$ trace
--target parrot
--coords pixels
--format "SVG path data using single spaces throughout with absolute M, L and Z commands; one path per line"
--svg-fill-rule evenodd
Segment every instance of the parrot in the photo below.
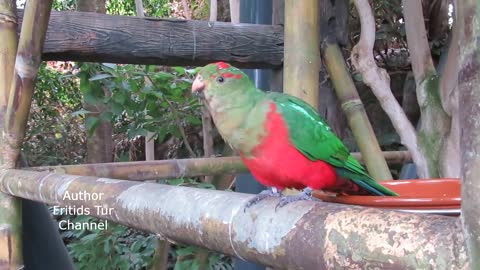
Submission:
M 207 64 L 199 70 L 192 84 L 192 94 L 201 98 L 207 107 L 220 135 L 233 149 L 237 150 L 243 163 L 260 183 L 270 188 L 259 193 L 246 203 L 245 209 L 268 197 L 280 197 L 277 207 L 282 207 L 292 202 L 302 200 L 312 200 L 312 190 L 331 191 L 346 194 L 369 194 L 381 196 L 395 196 L 399 195 L 380 184 L 370 176 L 359 162 L 354 159 L 347 148 L 312 106 L 299 98 L 283 93 L 262 91 L 256 87 L 246 74 L 239 69 L 225 62 Z M 296 195 L 282 196 L 282 191 L 287 188 L 292 188 L 303 191 Z

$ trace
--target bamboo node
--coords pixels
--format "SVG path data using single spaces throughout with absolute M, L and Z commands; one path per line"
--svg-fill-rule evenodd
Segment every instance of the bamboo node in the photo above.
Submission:
M 348 114 L 357 110 L 363 108 L 363 104 L 361 100 L 358 98 L 354 98 L 356 99 L 351 99 L 341 104 L 341 109 L 346 113 L 344 114 Z
M 15 62 L 15 66 L 16 72 L 22 79 L 27 78 L 35 78 L 38 72 L 38 67 L 37 65 L 33 65 L 23 57 L 17 57 Z
M 7 13 L 0 12 L 0 24 L 7 23 L 17 24 L 17 21 L 16 16 L 13 15 L 15 14 Z
M 228 234 L 230 245 L 236 257 L 244 261 L 246 261 L 237 251 L 235 248 L 233 238 L 232 240 L 233 235 L 232 230 L 233 224 L 233 220 L 235 216 L 239 213 L 241 209 L 243 209 L 245 204 L 247 203 L 249 199 L 247 199 L 246 198 L 245 203 L 239 204 L 239 205 L 232 213 L 230 217 L 229 225 L 228 230 Z

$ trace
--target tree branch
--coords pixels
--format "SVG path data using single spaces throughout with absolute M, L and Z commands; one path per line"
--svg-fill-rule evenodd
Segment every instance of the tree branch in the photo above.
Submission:
M 421 0 L 402 0 L 403 9 L 408 47 L 410 54 L 412 69 L 418 86 L 429 74 L 436 73 L 435 67 L 434 67 L 429 47 L 422 9 L 422 5 Z
M 480 49 L 478 29 L 480 25 L 479 18 L 480 5 L 478 1 L 468 0 L 459 0 L 457 3 L 457 21 L 461 37 L 461 50 L 460 64 L 461 70 L 458 78 L 460 125 L 462 128 L 462 135 L 460 141 L 462 172 L 462 215 L 464 232 L 469 253 L 469 259 L 472 266 L 476 266 L 480 265 L 480 225 L 479 221 L 480 211 L 480 199 L 478 195 L 480 191 L 480 105 Z
M 406 33 L 412 68 L 416 83 L 416 89 L 417 99 L 420 107 L 421 117 L 420 127 L 418 132 L 419 144 L 419 148 L 425 157 L 431 177 L 445 176 L 441 164 L 449 162 L 450 158 L 442 153 L 444 149 L 444 143 L 450 128 L 451 123 L 450 118 L 445 112 L 442 106 L 439 84 L 439 78 L 433 63 L 428 42 L 423 15 L 421 0 L 402 0 L 404 12 Z
M 460 138 L 460 131 L 461 129 L 459 115 L 459 100 L 458 77 L 460 70 L 460 36 L 457 17 L 455 18 L 452 29 L 450 45 L 448 50 L 447 61 L 440 78 L 440 94 L 442 106 L 447 114 L 451 117 L 451 126 L 444 145 L 442 164 L 442 175 L 449 177 L 461 177 L 461 161 Z
M 396 100 L 392 93 L 390 86 L 390 79 L 388 74 L 385 70 L 378 67 L 374 60 L 373 53 L 373 49 L 375 38 L 375 21 L 368 0 L 353 0 L 359 14 L 361 25 L 361 35 L 359 43 L 352 49 L 351 59 L 354 66 L 362 75 L 364 81 L 370 88 L 379 101 L 383 109 L 389 117 L 402 142 L 412 154 L 412 158 L 417 166 L 418 174 L 422 177 L 428 177 L 430 174 L 425 158 L 418 148 L 417 136 L 414 128 L 401 107 Z

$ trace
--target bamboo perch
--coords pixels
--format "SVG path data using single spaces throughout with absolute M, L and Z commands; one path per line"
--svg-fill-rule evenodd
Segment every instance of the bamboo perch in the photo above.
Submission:
M 322 45 L 323 56 L 326 68 L 333 83 L 338 99 L 340 100 L 342 109 L 347 117 L 349 125 L 352 130 L 356 142 L 360 150 L 364 157 L 365 164 L 369 172 L 374 179 L 381 180 L 393 179 L 380 147 L 369 120 L 362 102 L 345 63 L 342 53 L 338 44 L 326 41 Z
M 276 199 L 265 200 L 244 212 L 244 205 L 253 195 L 220 191 L 109 179 L 18 170 L 4 170 L 0 175 L 0 191 L 16 196 L 54 205 L 89 208 L 92 215 L 162 236 L 173 241 L 195 245 L 247 260 L 261 263 L 277 269 L 364 269 L 368 268 L 387 269 L 468 269 L 467 260 L 460 220 L 452 217 L 405 213 L 387 210 L 309 201 L 296 202 L 275 211 Z M 98 200 L 66 200 L 67 191 L 69 196 L 84 194 L 96 194 Z M 96 211 L 96 206 L 111 210 L 102 215 Z
M 202 176 L 211 175 L 229 174 L 249 172 L 239 157 L 221 157 L 217 158 L 205 158 L 185 159 L 163 160 L 128 162 L 103 163 L 91 164 L 30 167 L 26 170 L 44 171 L 46 170 L 61 173 L 88 176 L 106 177 L 120 179 L 139 181 L 144 180 Z M 393 164 L 400 164 L 411 161 L 411 157 L 407 151 L 394 151 L 390 152 L 383 152 L 385 159 Z M 360 153 L 356 152 L 351 154 L 362 163 L 362 158 Z
M 320 65 L 318 8 L 319 0 L 305 0 L 301 1 L 289 0 L 285 0 L 285 4 L 284 55 L 284 92 L 300 98 L 316 108 L 318 108 L 319 96 L 318 86 Z
M 0 44 L 0 130 L 4 129 L 4 118 L 6 109 L 8 102 L 8 97 L 13 76 L 15 59 L 17 47 L 17 28 L 16 3 L 12 0 L 0 0 L 0 36 L 2 40 Z M 13 269 L 19 269 L 22 265 L 21 242 L 21 203 L 19 199 L 0 192 L 0 268 Z

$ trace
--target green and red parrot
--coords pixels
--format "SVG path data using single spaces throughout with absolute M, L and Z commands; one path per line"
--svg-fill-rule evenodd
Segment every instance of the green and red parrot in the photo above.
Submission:
M 305 189 L 300 195 L 282 197 L 278 206 L 283 206 L 293 201 L 311 199 L 311 191 L 315 189 L 336 191 L 344 193 L 366 193 L 383 196 L 393 196 L 397 194 L 381 185 L 369 176 L 361 164 L 350 155 L 349 151 L 313 107 L 300 99 L 287 94 L 271 92 L 264 92 L 256 88 L 247 75 L 237 68 L 223 62 L 219 62 L 202 67 L 192 85 L 192 92 L 204 98 L 217 128 L 224 140 L 240 153 L 241 158 L 254 177 L 261 183 L 272 188 L 259 194 L 247 204 L 246 208 L 269 196 L 280 196 L 282 190 L 286 188 Z

